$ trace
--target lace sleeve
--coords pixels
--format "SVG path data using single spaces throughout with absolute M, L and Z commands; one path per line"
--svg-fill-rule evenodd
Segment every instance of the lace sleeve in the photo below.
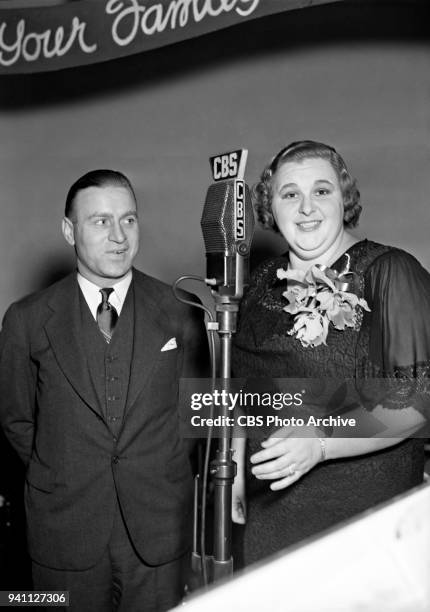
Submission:
M 369 348 L 369 358 L 380 376 L 393 379 L 393 388 L 389 395 L 391 407 L 403 407 L 411 404 L 429 419 L 430 415 L 430 275 L 414 257 L 403 251 L 396 249 L 391 250 L 377 258 L 369 268 L 367 284 L 372 307 Z

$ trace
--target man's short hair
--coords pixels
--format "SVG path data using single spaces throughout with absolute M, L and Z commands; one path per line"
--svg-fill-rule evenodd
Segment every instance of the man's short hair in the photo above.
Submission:
M 80 177 L 70 188 L 66 197 L 65 212 L 65 217 L 70 219 L 74 211 L 74 203 L 77 193 L 82 190 L 91 187 L 101 187 L 99 188 L 110 186 L 127 188 L 136 203 L 136 197 L 130 181 L 124 174 L 118 171 L 106 169 L 97 169 L 89 172 Z

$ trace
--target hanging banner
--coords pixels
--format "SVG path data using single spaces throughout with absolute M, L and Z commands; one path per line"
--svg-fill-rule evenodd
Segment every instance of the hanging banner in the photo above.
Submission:
M 41 72 L 106 61 L 164 46 L 238 24 L 242 22 L 289 10 L 342 0 L 80 0 L 47 6 L 34 6 L 36 0 L 28 0 L 29 7 L 13 8 L 13 0 L 0 3 L 0 74 Z

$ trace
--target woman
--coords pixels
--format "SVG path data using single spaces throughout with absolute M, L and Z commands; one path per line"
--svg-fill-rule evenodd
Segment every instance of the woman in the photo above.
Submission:
M 348 230 L 357 224 L 361 209 L 358 190 L 339 154 L 332 147 L 312 141 L 294 142 L 281 151 L 265 169 L 254 191 L 258 216 L 263 226 L 281 232 L 288 245 L 288 254 L 264 262 L 256 271 L 242 303 L 233 353 L 234 377 L 262 378 L 367 379 L 371 377 L 397 377 L 409 385 L 411 378 L 420 378 L 422 389 L 428 380 L 430 365 L 430 276 L 412 256 L 400 250 L 357 238 Z M 234 441 L 239 471 L 233 489 L 233 521 L 244 524 L 246 518 L 244 557 L 246 565 L 329 527 L 422 482 L 424 461 L 423 440 L 406 438 L 422 426 L 424 418 L 400 390 L 389 406 L 372 406 L 372 416 L 388 424 L 390 437 L 338 438 L 332 431 L 315 428 L 303 434 L 293 428 L 273 431 L 269 437 L 245 441 L 239 438 Z M 332 301 L 343 297 L 336 307 L 323 309 L 321 295 L 303 298 L 304 292 L 322 273 L 330 288 Z M 334 298 L 336 287 L 348 290 Z

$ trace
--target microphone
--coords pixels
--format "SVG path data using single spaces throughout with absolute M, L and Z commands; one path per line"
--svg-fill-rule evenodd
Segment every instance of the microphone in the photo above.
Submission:
M 209 186 L 206 197 L 201 220 L 201 225 L 206 252 L 207 270 L 207 282 L 222 299 L 223 303 L 239 300 L 242 296 L 244 288 L 249 282 L 249 262 L 250 248 L 255 225 L 250 192 L 243 178 L 248 152 L 245 148 L 211 157 L 210 160 L 214 183 Z
M 240 300 L 249 281 L 249 256 L 254 227 L 254 218 L 249 189 L 243 178 L 247 157 L 247 150 L 243 149 L 218 155 L 210 158 L 214 182 L 208 189 L 201 219 L 201 225 L 206 252 L 207 270 L 206 282 L 211 288 L 215 303 L 216 321 L 208 321 L 207 328 L 209 332 L 217 332 L 219 336 L 219 365 L 218 372 L 222 382 L 222 390 L 228 392 L 230 388 L 232 348 L 233 335 L 237 330 L 237 326 Z M 233 428 L 225 418 L 217 451 L 209 466 L 214 488 L 214 504 L 213 555 L 209 562 L 214 580 L 233 574 L 231 514 L 232 496 L 232 486 L 236 473 L 236 465 L 233 459 L 230 440 Z M 226 418 L 229 409 L 227 404 L 222 404 L 219 415 Z M 216 388 L 216 369 L 214 367 L 212 389 Z M 202 553 L 202 567 L 206 567 L 206 554 Z M 202 536 L 202 550 L 204 550 L 204 540 Z M 209 432 L 208 441 L 212 437 Z

